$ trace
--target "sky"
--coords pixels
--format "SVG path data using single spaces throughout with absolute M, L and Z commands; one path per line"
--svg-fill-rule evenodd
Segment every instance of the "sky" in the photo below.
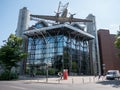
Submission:
M 4 45 L 3 40 L 7 40 L 7 39 L 11 33 L 15 34 L 15 29 L 16 31 L 17 26 L 19 11 L 21 8 L 25 7 L 29 10 L 31 14 L 46 15 L 55 15 L 55 13 L 53 12 L 57 11 L 58 6 L 59 2 L 60 1 L 64 4 L 68 2 L 69 2 L 68 11 L 68 12 L 72 13 L 76 13 L 77 14 L 73 17 L 85 19 L 88 15 L 89 14 L 93 14 L 96 18 L 96 24 L 97 30 L 102 29 L 109 29 L 111 34 L 116 34 L 119 29 L 120 21 L 120 0 L 4 0 L 0 0 L 0 46 Z

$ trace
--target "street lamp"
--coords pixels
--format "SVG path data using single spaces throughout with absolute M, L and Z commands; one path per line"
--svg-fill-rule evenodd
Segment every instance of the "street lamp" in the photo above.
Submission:
M 48 82 L 48 65 L 46 63 L 46 82 Z

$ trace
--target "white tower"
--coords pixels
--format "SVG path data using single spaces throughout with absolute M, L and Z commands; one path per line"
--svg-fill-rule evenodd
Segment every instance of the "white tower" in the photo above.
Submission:
M 26 36 L 24 35 L 23 34 L 24 31 L 27 30 L 28 30 L 28 26 L 30 19 L 30 12 L 26 9 L 28 8 L 24 7 L 21 9 L 20 8 L 18 22 L 16 32 L 16 36 L 23 38 L 23 49 L 25 53 L 27 50 L 27 44 L 28 40 Z M 20 74 L 24 74 L 25 68 L 25 63 L 26 59 L 24 60 L 22 60 L 19 64 L 20 66 L 18 70 Z
M 23 33 L 25 29 L 26 31 L 28 28 L 28 24 L 30 20 L 30 12 L 28 11 L 26 7 L 22 7 L 24 8 L 20 9 L 19 14 L 18 22 L 16 31 L 16 35 L 20 37 L 23 37 Z
M 92 61 L 93 65 L 93 70 L 94 72 L 92 73 L 97 74 L 101 74 L 101 70 L 100 61 L 99 50 L 98 41 L 98 37 L 97 33 L 96 26 L 95 16 L 91 14 L 89 14 L 86 18 L 86 19 L 94 21 L 92 22 L 87 22 L 86 24 L 87 28 L 87 32 L 95 36 L 95 39 L 94 39 L 89 42 L 90 44 L 90 48 L 92 52 L 91 53 L 90 57 Z

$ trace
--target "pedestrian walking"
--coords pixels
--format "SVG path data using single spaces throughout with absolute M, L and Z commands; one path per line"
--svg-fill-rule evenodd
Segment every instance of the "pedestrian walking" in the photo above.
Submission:
M 63 76 L 63 73 L 62 72 L 58 72 L 58 76 L 59 76 L 61 80 Z

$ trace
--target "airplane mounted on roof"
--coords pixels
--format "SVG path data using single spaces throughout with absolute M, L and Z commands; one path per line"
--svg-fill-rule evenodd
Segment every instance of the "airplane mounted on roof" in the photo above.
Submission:
M 39 18 L 49 20 L 55 21 L 56 23 L 61 22 L 59 23 L 71 22 L 69 23 L 74 22 L 92 22 L 92 20 L 82 19 L 72 17 L 76 14 L 71 14 L 70 17 L 67 17 L 68 9 L 67 8 L 69 3 L 64 4 L 66 5 L 61 5 L 61 2 L 59 2 L 58 10 L 57 11 L 55 16 L 45 15 L 31 15 L 33 14 L 29 15 L 34 18 Z M 60 10 L 61 6 L 62 7 L 61 11 L 63 12 L 60 12 Z M 61 14 L 61 15 L 60 16 L 60 14 Z

